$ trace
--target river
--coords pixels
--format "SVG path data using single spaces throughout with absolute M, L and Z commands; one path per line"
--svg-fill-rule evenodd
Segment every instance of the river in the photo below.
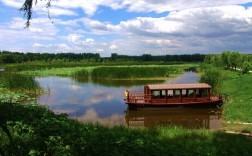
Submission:
M 111 126 L 120 125 L 124 125 L 128 127 L 153 127 L 159 125 L 163 126 L 172 125 L 180 126 L 193 129 L 201 128 L 214 129 L 219 129 L 221 124 L 221 108 L 184 108 L 180 107 L 176 108 L 148 109 L 134 110 L 129 110 L 123 99 L 124 99 L 124 92 L 126 89 L 131 90 L 139 90 L 143 89 L 144 84 L 161 83 L 194 83 L 198 81 L 199 77 L 195 72 L 188 71 L 172 80 L 162 81 L 120 81 L 112 80 L 81 82 L 75 79 L 62 77 L 37 77 L 36 79 L 43 88 L 49 92 L 41 96 L 37 100 L 40 105 L 47 105 L 56 113 L 67 113 L 70 118 L 73 118 L 85 123 L 92 122 L 97 122 L 101 124 Z

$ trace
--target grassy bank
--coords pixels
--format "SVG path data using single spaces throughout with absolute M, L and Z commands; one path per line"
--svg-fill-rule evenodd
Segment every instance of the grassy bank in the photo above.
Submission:
M 16 74 L 0 73 L 0 102 L 20 103 L 21 102 L 35 101 L 36 96 L 41 94 L 43 91 L 39 84 L 38 83 L 33 77 Z
M 0 134 L 1 139 L 0 146 L 0 151 L 2 155 L 73 155 L 82 155 L 249 155 L 252 151 L 252 139 L 237 135 L 226 134 L 222 132 L 214 132 L 207 130 L 188 130 L 176 127 L 149 129 L 131 129 L 123 127 L 116 127 L 110 128 L 98 125 L 90 124 L 82 124 L 76 121 L 68 119 L 65 115 L 56 115 L 46 108 L 35 105 L 21 105 L 6 103 L 1 103 L 0 106 L 1 123 Z
M 80 62 L 71 62 L 57 61 L 49 63 L 47 62 L 39 61 L 35 61 L 33 62 L 18 63 L 12 64 L 2 64 L 1 67 L 2 65 L 5 69 L 5 70 L 14 72 L 27 71 L 44 70 L 60 68 L 68 68 L 83 67 L 87 67 L 106 66 L 139 66 L 144 65 L 142 66 L 149 65 L 188 65 L 188 63 L 182 62 L 138 62 L 134 61 L 114 62 L 100 62 L 102 63 L 96 62 L 88 62 L 84 61 Z M 191 63 L 192 65 L 196 63 Z
M 221 90 L 228 95 L 227 100 L 228 100 L 224 105 L 224 109 L 223 116 L 225 121 L 224 124 L 226 128 L 233 130 L 245 131 L 249 131 L 252 132 L 252 92 L 251 94 L 252 84 L 252 74 L 242 74 L 238 72 L 231 71 L 227 71 L 226 78 L 224 81 L 223 85 Z
M 123 67 L 125 66 L 117 67 L 102 67 L 94 68 L 92 72 L 92 78 L 97 79 L 130 79 L 143 78 L 168 77 L 173 74 L 183 73 L 183 69 L 181 67 L 177 66 L 163 66 L 159 65 L 161 66 L 141 66 Z
M 189 64 L 187 65 L 140 65 L 118 66 L 120 65 L 114 66 L 93 66 L 83 67 L 53 68 L 48 69 L 30 70 L 20 71 L 19 73 L 26 75 L 43 76 L 67 76 L 84 79 L 90 77 L 88 78 L 97 79 L 135 79 L 142 80 L 146 79 L 163 80 L 169 77 L 171 77 L 175 75 L 183 73 L 183 70 L 187 68 L 195 66 L 195 64 Z

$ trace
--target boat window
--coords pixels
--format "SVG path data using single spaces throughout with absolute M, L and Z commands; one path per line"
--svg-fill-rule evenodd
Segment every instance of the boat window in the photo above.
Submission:
M 177 97 L 180 97 L 180 90 L 175 90 L 175 95 L 173 96 Z
M 186 89 L 182 90 L 182 95 L 185 96 L 186 94 L 186 90 L 184 90 Z
M 194 97 L 194 90 L 188 90 L 188 97 Z
M 166 94 L 166 91 L 165 90 L 161 90 L 161 97 L 164 98 L 165 98 Z
M 167 93 L 167 97 L 169 98 L 173 98 L 173 90 L 168 90 Z
M 168 96 L 173 96 L 173 90 L 168 90 L 167 94 L 168 92 Z
M 208 97 L 208 91 L 209 90 L 206 89 L 202 90 L 203 97 Z
M 199 97 L 200 97 L 200 93 L 199 89 L 196 89 L 196 96 Z
M 152 93 L 153 97 L 157 97 L 160 96 L 160 91 L 156 90 L 154 91 L 152 91 Z

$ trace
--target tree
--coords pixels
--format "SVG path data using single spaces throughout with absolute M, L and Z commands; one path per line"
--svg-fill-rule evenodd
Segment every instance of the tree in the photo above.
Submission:
M 229 58 L 230 52 L 228 51 L 226 52 L 222 52 L 221 56 L 221 60 L 222 64 L 225 68 L 230 68 Z
M 211 69 L 207 69 L 201 77 L 200 80 L 200 82 L 206 83 L 212 86 L 213 93 L 217 94 L 222 84 L 224 77 L 224 75 L 220 69 L 214 68 L 209 68 Z
M 30 26 L 30 21 L 32 18 L 32 10 L 33 6 L 37 4 L 38 0 L 25 0 L 25 1 L 20 9 L 20 11 L 24 13 L 24 16 L 26 19 L 27 20 L 25 24 L 26 26 L 26 28 Z M 47 1 L 46 8 L 49 8 L 51 5 L 51 1 L 53 0 L 45 0 Z M 50 15 L 48 10 L 48 14 L 49 20 L 50 18 L 51 20 Z
M 251 66 L 250 62 L 246 61 L 245 61 L 242 66 L 242 71 L 245 75 L 245 73 L 249 73 L 250 70 L 252 66 Z
M 229 59 L 229 60 L 231 67 L 235 69 L 236 71 L 236 68 L 240 65 L 241 61 L 241 54 L 238 52 L 232 52 L 231 54 L 230 52 Z

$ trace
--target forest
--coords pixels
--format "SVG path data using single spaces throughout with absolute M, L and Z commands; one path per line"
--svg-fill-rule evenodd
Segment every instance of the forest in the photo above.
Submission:
M 72 61 L 77 62 L 83 61 L 92 62 L 100 62 L 131 61 L 135 61 L 139 62 L 144 61 L 165 62 L 200 62 L 204 60 L 205 55 L 203 54 L 193 54 L 171 55 L 164 55 L 156 56 L 149 54 L 144 54 L 140 56 L 138 56 L 120 55 L 116 53 L 112 53 L 110 57 L 101 57 L 99 53 L 28 53 L 16 52 L 4 51 L 0 51 L 0 63 L 6 64 L 15 63 L 21 63 L 34 61 L 38 61 L 51 62 L 60 60 L 64 62 L 68 62 Z

